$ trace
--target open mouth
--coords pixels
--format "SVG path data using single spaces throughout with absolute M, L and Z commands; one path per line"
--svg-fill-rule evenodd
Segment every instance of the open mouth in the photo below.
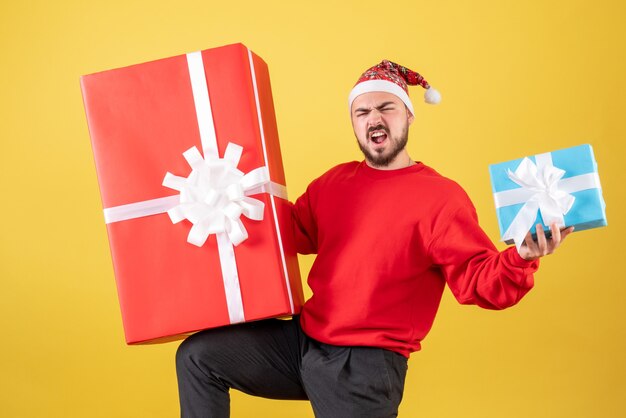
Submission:
M 382 144 L 387 138 L 387 133 L 383 130 L 377 130 L 370 133 L 370 140 L 376 144 Z

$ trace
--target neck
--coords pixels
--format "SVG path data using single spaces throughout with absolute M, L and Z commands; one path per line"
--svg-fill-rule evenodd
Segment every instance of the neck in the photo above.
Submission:
M 382 170 L 395 170 L 405 168 L 415 164 L 415 163 L 408 154 L 405 149 L 404 151 L 397 155 L 397 157 L 389 164 L 385 166 L 379 166 L 372 164 L 369 160 L 365 160 L 367 165 L 375 169 Z

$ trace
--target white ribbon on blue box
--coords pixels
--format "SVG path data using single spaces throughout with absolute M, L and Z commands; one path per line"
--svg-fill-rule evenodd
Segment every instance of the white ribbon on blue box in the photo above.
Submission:
M 529 231 L 534 231 L 534 225 L 541 223 L 545 229 L 549 229 L 549 224 L 555 222 L 562 227 L 575 226 L 576 231 L 599 227 L 607 225 L 604 200 L 592 147 L 586 144 L 569 148 L 491 165 L 489 167 L 494 198 L 502 240 L 508 243 L 515 243 L 518 248 L 522 245 L 524 238 Z

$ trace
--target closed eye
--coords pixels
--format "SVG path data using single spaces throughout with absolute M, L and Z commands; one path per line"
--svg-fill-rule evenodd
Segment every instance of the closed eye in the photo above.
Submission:
M 378 106 L 377 105 L 377 109 L 380 111 L 394 110 L 395 109 L 394 104 L 393 102 L 385 102 Z
M 394 102 L 385 102 L 374 108 L 380 112 L 383 112 L 392 111 L 396 109 L 395 104 Z M 359 117 L 367 115 L 371 112 L 371 109 L 367 108 L 358 108 L 354 111 L 356 117 Z

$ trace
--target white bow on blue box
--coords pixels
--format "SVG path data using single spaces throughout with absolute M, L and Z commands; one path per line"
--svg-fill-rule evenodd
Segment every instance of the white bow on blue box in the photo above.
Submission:
M 534 225 L 541 223 L 547 231 L 551 223 L 555 222 L 563 227 L 575 226 L 575 230 L 578 231 L 607 225 L 604 200 L 592 147 L 588 144 L 490 165 L 490 175 L 502 241 L 515 244 L 519 248 L 529 230 L 535 235 Z

